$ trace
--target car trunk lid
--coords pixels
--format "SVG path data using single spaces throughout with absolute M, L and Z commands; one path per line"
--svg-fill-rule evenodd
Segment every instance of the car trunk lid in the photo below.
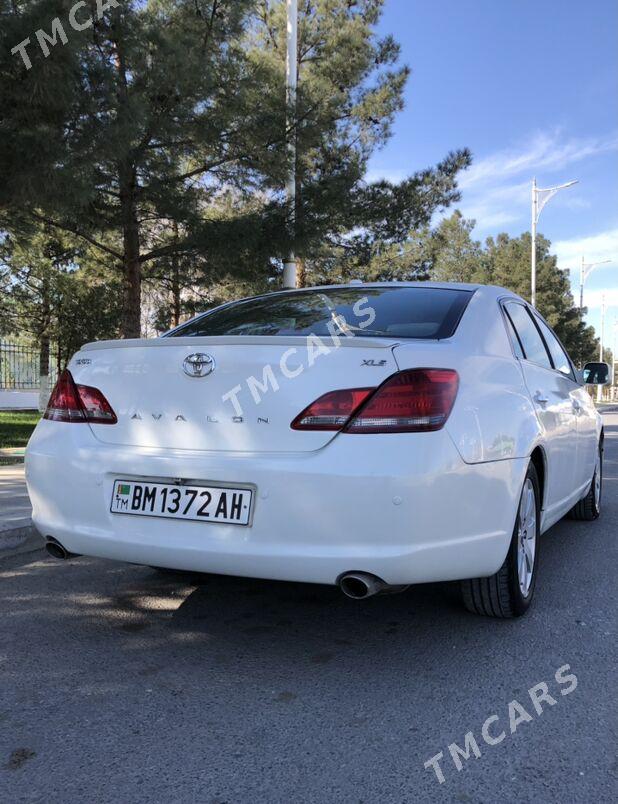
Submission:
M 248 452 L 299 452 L 319 449 L 329 442 L 336 433 L 325 431 L 298 432 L 289 426 L 297 415 L 318 397 L 335 389 L 376 387 L 398 369 L 392 350 L 398 341 L 385 338 L 349 337 L 327 338 L 288 336 L 218 336 L 214 337 L 189 337 L 99 342 L 86 345 L 73 359 L 69 367 L 76 382 L 101 389 L 119 419 L 116 425 L 91 425 L 94 435 L 104 443 L 165 449 Z

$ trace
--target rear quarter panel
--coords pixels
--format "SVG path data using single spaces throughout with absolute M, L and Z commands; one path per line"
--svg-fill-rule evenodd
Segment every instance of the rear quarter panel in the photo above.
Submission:
M 453 337 L 439 342 L 405 342 L 396 347 L 395 356 L 401 369 L 417 367 L 453 368 L 458 372 L 460 380 L 458 395 L 446 427 L 463 460 L 471 464 L 527 457 L 542 439 L 542 430 L 524 381 L 518 360 L 514 357 L 502 317 L 497 296 L 482 288 L 475 293 Z
M 523 380 L 519 365 L 515 359 L 473 356 L 464 359 L 461 364 L 459 394 L 446 427 L 463 459 L 466 463 L 476 463 L 527 457 L 542 438 L 541 427 Z

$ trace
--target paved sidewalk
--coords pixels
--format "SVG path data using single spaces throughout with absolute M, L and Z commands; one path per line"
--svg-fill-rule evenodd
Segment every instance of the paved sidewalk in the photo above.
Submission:
M 31 531 L 31 507 L 26 488 L 23 463 L 15 465 L 0 466 L 0 550 L 14 548 L 24 541 Z
M 38 408 L 39 400 L 39 395 L 38 391 L 14 391 L 2 390 L 0 393 L 0 410 L 32 410 Z
M 31 507 L 25 483 L 25 473 L 23 464 L 13 464 L 15 465 L 0 466 L 0 531 L 26 523 L 29 524 L 31 515 Z

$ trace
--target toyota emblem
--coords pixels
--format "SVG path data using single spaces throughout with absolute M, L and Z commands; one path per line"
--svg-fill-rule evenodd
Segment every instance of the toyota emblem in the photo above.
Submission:
M 188 376 L 197 378 L 207 376 L 213 372 L 215 368 L 215 360 L 211 355 L 204 353 L 195 353 L 187 356 L 183 362 L 183 370 Z

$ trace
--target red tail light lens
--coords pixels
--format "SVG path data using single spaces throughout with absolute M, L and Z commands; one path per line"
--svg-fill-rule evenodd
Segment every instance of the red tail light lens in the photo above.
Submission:
M 340 431 L 352 415 L 374 390 L 373 388 L 362 388 L 360 389 L 348 389 L 329 392 L 320 397 L 298 415 L 291 425 L 292 429 L 299 430 L 321 430 Z
M 456 371 L 447 369 L 416 369 L 399 372 L 384 382 L 354 416 L 345 427 L 345 432 L 352 433 L 422 432 L 439 430 L 443 427 L 449 416 L 457 394 L 458 386 L 458 375 Z
M 77 388 L 69 371 L 65 370 L 60 376 L 52 392 L 45 412 L 43 418 L 56 421 L 73 422 L 81 422 L 85 421 L 84 413 L 80 403 Z
M 113 424 L 117 423 L 117 418 L 109 403 L 99 389 L 83 385 L 76 385 L 70 372 L 66 369 L 60 376 L 53 390 L 43 417 L 50 420 L 74 423 L 84 423 Z
M 86 421 L 91 423 L 106 424 L 113 424 L 117 423 L 117 418 L 108 401 L 99 389 L 93 387 L 81 385 L 77 385 L 77 389 L 84 412 Z

